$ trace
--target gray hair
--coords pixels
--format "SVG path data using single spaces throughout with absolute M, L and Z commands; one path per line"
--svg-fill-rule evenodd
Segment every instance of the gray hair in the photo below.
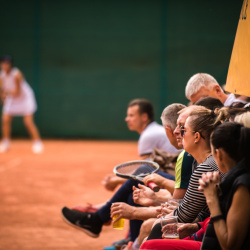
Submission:
M 175 129 L 177 125 L 177 120 L 179 115 L 178 112 L 187 106 L 184 105 L 179 103 L 175 103 L 166 107 L 163 111 L 161 117 L 162 123 L 164 127 L 168 126 L 172 128 L 173 129 Z
M 210 90 L 213 86 L 218 85 L 219 85 L 215 78 L 208 74 L 204 73 L 197 73 L 190 78 L 186 86 L 185 91 L 186 98 L 190 100 L 190 97 L 194 94 L 195 94 L 199 91 L 201 87 L 205 87 L 205 88 Z
M 236 115 L 235 119 L 233 120 L 236 122 L 241 123 L 246 127 L 250 128 L 250 111 L 246 111 L 248 112 L 245 112 L 241 114 Z

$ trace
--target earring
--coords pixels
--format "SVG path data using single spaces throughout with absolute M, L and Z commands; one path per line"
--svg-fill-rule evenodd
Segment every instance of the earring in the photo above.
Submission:
M 193 142 L 196 144 L 197 144 L 197 141 Z

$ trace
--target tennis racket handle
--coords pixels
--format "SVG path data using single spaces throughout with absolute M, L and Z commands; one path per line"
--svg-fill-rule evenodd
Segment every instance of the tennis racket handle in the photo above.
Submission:
M 156 184 L 153 182 L 149 182 L 148 185 L 154 192 L 158 192 L 160 189 L 160 187 Z

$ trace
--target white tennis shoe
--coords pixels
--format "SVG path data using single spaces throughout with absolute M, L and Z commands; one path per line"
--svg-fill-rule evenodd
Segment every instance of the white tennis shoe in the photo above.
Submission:
M 43 152 L 44 148 L 43 143 L 40 141 L 34 141 L 32 146 L 32 150 L 34 154 L 39 154 Z
M 7 151 L 10 147 L 10 141 L 7 139 L 3 139 L 0 146 L 0 153 L 3 153 Z

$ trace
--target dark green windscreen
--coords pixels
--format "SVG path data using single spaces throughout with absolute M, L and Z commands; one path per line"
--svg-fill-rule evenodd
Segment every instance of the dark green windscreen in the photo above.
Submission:
M 12 0 L 1 3 L 0 13 L 1 24 L 0 54 L 10 54 L 14 57 L 16 66 L 20 68 L 35 91 L 39 109 L 36 114 L 36 121 L 43 136 L 48 137 L 128 139 L 137 138 L 136 133 L 129 132 L 124 121 L 127 104 L 133 98 L 147 98 L 154 104 L 157 122 L 164 107 L 174 102 L 188 103 L 184 92 L 185 84 L 191 76 L 198 72 L 210 73 L 223 85 L 225 82 L 242 2 L 225 0 L 220 1 L 174 0 L 163 1 L 151 0 L 134 0 L 124 1 L 114 0 L 70 1 L 64 0 L 16 1 Z M 19 117 L 13 123 L 13 132 L 14 136 L 27 135 Z

